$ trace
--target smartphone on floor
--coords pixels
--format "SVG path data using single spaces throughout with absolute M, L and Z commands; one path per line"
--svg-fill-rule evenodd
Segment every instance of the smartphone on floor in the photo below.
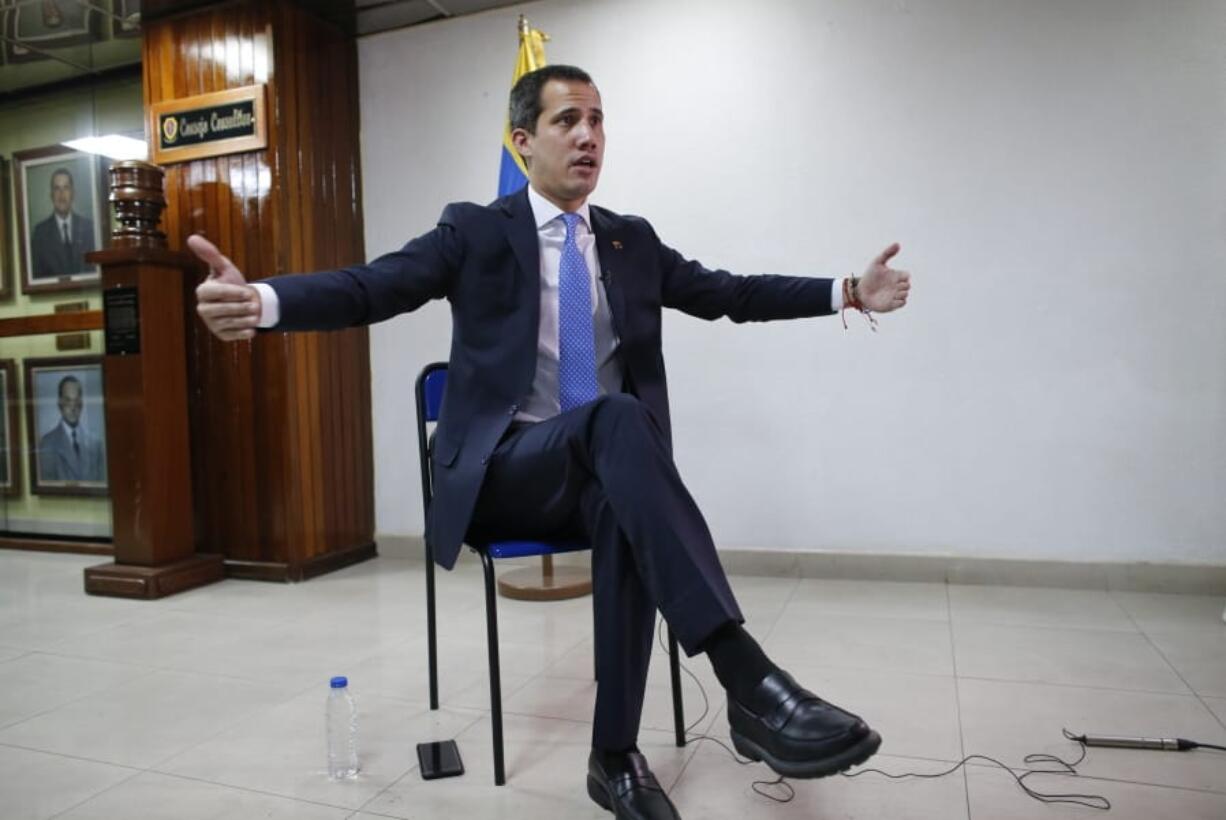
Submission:
M 464 769 L 457 745 L 454 740 L 447 740 L 416 744 L 422 778 L 428 780 L 463 775 Z

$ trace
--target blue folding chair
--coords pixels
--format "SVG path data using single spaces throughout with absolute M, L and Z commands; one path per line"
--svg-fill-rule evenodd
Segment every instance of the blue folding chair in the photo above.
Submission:
M 495 575 L 493 567 L 493 559 L 550 555 L 589 549 L 589 544 L 572 541 L 544 542 L 540 541 L 506 540 L 468 546 L 481 557 L 484 568 L 495 784 L 500 786 L 505 783 L 503 731 Z M 432 363 L 424 368 L 416 381 L 415 392 L 424 510 L 427 514 L 434 494 L 430 458 L 434 438 L 427 433 L 427 424 L 437 423 L 446 384 L 447 363 Z M 437 651 L 434 558 L 432 547 L 427 539 L 425 551 L 430 709 L 438 710 Z M 675 743 L 679 747 L 685 746 L 685 729 L 677 642 L 670 628 L 667 634 L 674 716 Z

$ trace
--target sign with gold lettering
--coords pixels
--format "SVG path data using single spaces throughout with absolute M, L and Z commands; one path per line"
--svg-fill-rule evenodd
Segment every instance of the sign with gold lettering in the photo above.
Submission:
M 261 149 L 267 147 L 266 106 L 265 86 L 261 84 L 156 103 L 149 110 L 149 132 L 152 137 L 152 161 L 158 165 Z

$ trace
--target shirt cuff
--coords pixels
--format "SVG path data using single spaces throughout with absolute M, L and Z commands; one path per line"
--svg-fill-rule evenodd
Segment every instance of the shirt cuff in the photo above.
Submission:
M 258 328 L 271 328 L 277 325 L 280 317 L 279 300 L 275 290 L 270 286 L 261 282 L 256 282 L 251 284 L 259 292 L 261 303 L 261 312 L 258 324 Z
M 836 313 L 840 312 L 844 308 L 843 299 L 843 285 L 845 277 L 832 279 L 831 292 L 831 299 L 830 299 L 832 311 Z

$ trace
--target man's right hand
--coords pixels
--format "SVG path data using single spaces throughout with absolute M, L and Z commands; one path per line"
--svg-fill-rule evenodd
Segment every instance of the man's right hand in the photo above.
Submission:
M 187 238 L 187 245 L 209 268 L 209 275 L 196 289 L 198 303 L 197 312 L 211 332 L 224 341 L 234 341 L 254 338 L 261 315 L 261 298 L 258 290 L 247 283 L 242 274 L 233 263 L 220 252 L 215 245 L 200 235 L 192 235 Z

